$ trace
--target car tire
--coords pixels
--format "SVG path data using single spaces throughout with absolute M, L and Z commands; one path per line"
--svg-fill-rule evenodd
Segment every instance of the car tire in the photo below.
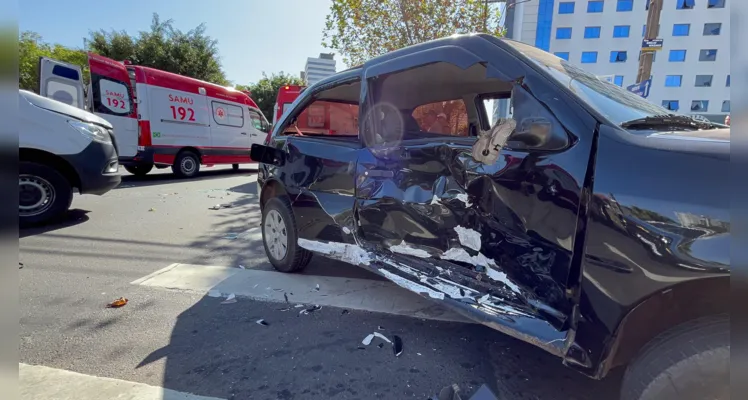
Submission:
M 144 176 L 150 172 L 153 168 L 153 165 L 143 164 L 139 165 L 130 165 L 124 166 L 125 170 L 132 174 L 133 175 L 140 177 Z
M 633 362 L 629 366 L 624 376 L 621 392 L 621 400 L 673 400 L 730 399 L 730 333 L 729 316 L 721 315 L 702 318 L 682 324 L 663 333 L 648 343 Z
M 186 150 L 178 154 L 172 166 L 172 170 L 174 174 L 181 178 L 190 178 L 195 176 L 198 174 L 200 167 L 200 160 L 198 155 L 192 151 Z
M 239 164 L 232 164 L 232 167 L 233 171 L 239 171 Z
M 276 197 L 269 200 L 264 206 L 262 213 L 261 227 L 262 231 L 263 243 L 267 257 L 276 270 L 287 273 L 298 272 L 305 268 L 311 260 L 312 253 L 298 246 L 296 226 L 288 199 L 284 197 Z
M 19 166 L 19 225 L 31 225 L 44 223 L 59 217 L 69 209 L 73 198 L 72 186 L 66 177 L 50 166 L 32 162 L 21 162 Z

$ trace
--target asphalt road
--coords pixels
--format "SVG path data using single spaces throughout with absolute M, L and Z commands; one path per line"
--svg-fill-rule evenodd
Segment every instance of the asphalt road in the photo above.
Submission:
M 306 316 L 277 304 L 240 298 L 232 304 L 198 293 L 133 285 L 133 281 L 176 262 L 270 270 L 260 242 L 232 239 L 236 234 L 260 225 L 254 170 L 246 168 L 238 173 L 218 167 L 203 171 L 196 180 L 175 180 L 167 170 L 153 172 L 142 179 L 125 174 L 122 186 L 101 197 L 76 195 L 68 217 L 47 227 L 20 231 L 20 258 L 20 361 L 93 375 L 145 383 L 194 394 L 229 399 L 423 399 L 456 382 L 467 396 L 485 383 L 502 399 L 616 399 L 620 381 L 620 371 L 602 382 L 590 380 L 562 366 L 560 360 L 536 348 L 482 326 L 327 307 Z M 303 274 L 379 279 L 368 272 L 315 257 Z M 402 338 L 405 351 L 397 358 L 389 345 L 378 347 L 376 342 L 360 350 L 362 338 L 376 330 L 391 338 L 396 334 Z M 121 296 L 129 298 L 129 304 L 121 309 L 105 309 L 106 303 Z M 231 204 L 231 208 L 208 209 L 217 204 Z M 268 322 L 268 327 L 255 323 L 260 317 Z

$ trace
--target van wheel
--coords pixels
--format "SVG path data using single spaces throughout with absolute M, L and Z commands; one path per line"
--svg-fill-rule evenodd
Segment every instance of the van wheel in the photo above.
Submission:
M 19 221 L 20 225 L 43 223 L 58 217 L 69 209 L 73 198 L 72 188 L 68 180 L 56 170 L 49 166 L 32 162 L 21 162 L 19 166 Z
M 621 392 L 621 400 L 667 400 L 730 399 L 730 333 L 729 316 L 722 315 L 698 319 L 682 324 L 663 333 L 646 345 L 635 361 L 630 364 L 624 376 Z
M 190 178 L 195 176 L 199 172 L 200 166 L 200 161 L 198 156 L 194 152 L 187 150 L 180 152 L 176 158 L 172 168 L 173 173 L 179 177 Z
M 239 171 L 239 164 L 232 164 L 233 171 Z
M 261 225 L 264 248 L 267 256 L 272 265 L 279 271 L 288 273 L 300 271 L 307 266 L 310 261 L 312 253 L 298 246 L 296 227 L 288 199 L 284 197 L 276 197 L 269 200 L 263 208 Z
M 148 165 L 142 164 L 140 165 L 130 165 L 124 166 L 125 170 L 132 174 L 136 176 L 142 177 L 149 173 L 152 169 L 154 165 Z

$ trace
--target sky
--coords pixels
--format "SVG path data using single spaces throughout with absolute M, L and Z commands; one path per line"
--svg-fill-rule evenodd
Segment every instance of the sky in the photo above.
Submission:
M 162 20 L 173 19 L 173 26 L 185 32 L 196 27 L 201 23 L 206 23 L 206 34 L 217 40 L 222 67 L 230 81 L 235 84 L 248 84 L 261 80 L 263 71 L 269 74 L 282 71 L 297 76 L 303 70 L 307 57 L 316 57 L 322 52 L 335 52 L 321 45 L 325 20 L 331 0 L 219 0 L 215 1 L 193 0 L 129 0 L 122 2 L 97 2 L 89 0 L 35 0 L 19 2 L 19 31 L 30 30 L 39 33 L 45 42 L 56 43 L 73 48 L 82 48 L 89 31 L 106 30 L 126 31 L 133 35 L 149 29 L 153 13 L 158 13 Z M 345 69 L 341 56 L 335 54 L 337 71 Z M 108 3 L 108 7 L 94 5 Z

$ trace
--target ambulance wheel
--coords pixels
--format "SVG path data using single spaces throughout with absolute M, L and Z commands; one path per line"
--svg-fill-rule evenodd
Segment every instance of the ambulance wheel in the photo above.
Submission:
M 19 223 L 23 226 L 47 222 L 59 217 L 69 209 L 73 198 L 72 188 L 68 179 L 55 169 L 47 165 L 31 162 L 21 162 L 19 166 Z
M 152 169 L 154 165 L 126 165 L 128 166 L 124 166 L 125 170 L 132 174 L 136 176 L 142 177 L 149 173 Z
M 194 177 L 199 172 L 200 166 L 200 161 L 198 155 L 188 149 L 178 154 L 172 167 L 173 173 L 179 177 L 188 178 Z
M 239 171 L 239 164 L 232 164 L 232 167 L 234 171 Z

